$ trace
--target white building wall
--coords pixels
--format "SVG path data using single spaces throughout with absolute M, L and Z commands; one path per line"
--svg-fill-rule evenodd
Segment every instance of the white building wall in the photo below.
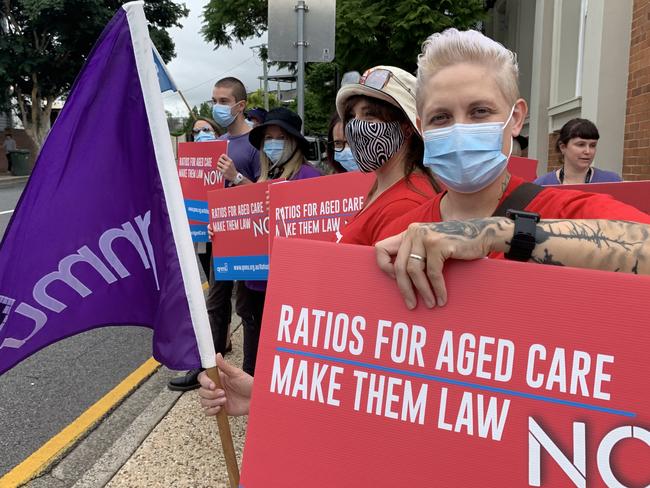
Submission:
M 600 137 L 595 163 L 597 167 L 614 171 L 621 174 L 622 170 L 628 73 L 629 69 L 629 55 L 633 0 L 621 0 L 614 2 L 610 0 L 589 0 L 585 33 L 585 46 L 582 85 L 582 117 L 593 121 L 599 129 Z
M 601 136 L 595 166 L 621 173 L 622 167 L 629 53 L 633 0 L 508 0 L 507 9 L 518 9 L 517 46 L 525 46 L 527 42 L 532 42 L 528 132 L 529 138 L 529 156 L 539 160 L 538 175 L 547 170 L 549 135 L 573 117 L 589 118 L 597 125 Z M 522 94 L 526 94 L 525 60 L 520 54 Z M 531 9 L 534 4 L 534 23 L 532 29 L 529 22 Z M 501 32 L 501 38 L 507 38 L 512 34 Z

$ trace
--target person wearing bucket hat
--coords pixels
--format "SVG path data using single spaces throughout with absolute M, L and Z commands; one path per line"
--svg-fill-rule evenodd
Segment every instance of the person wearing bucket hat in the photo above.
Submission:
M 260 164 L 261 168 L 259 181 L 280 178 L 291 180 L 307 178 L 321 175 L 319 171 L 307 163 L 305 156 L 309 148 L 309 143 L 301 133 L 302 120 L 296 113 L 283 107 L 269 110 L 265 122 L 252 129 L 249 135 L 250 144 L 260 151 Z
M 285 108 L 281 107 L 270 110 L 266 117 L 266 121 L 251 130 L 249 134 L 249 140 L 252 146 L 260 150 L 260 159 L 261 171 L 258 181 L 264 181 L 280 178 L 288 180 L 296 180 L 322 176 L 319 171 L 307 163 L 305 156 L 309 146 L 308 142 L 301 133 L 302 121 L 297 114 Z M 261 323 L 266 291 L 266 281 L 246 281 L 253 319 L 251 322 L 244 322 L 244 351 L 243 370 L 250 375 L 254 374 L 258 341 L 261 329 Z
M 347 84 L 337 92 L 336 107 L 345 129 L 345 137 L 359 169 L 364 172 L 374 172 L 377 180 L 368 195 L 363 209 L 350 220 L 339 236 L 339 242 L 372 246 L 377 240 L 382 228 L 389 222 L 432 198 L 439 190 L 431 172 L 422 164 L 423 144 L 416 125 L 415 90 L 415 77 L 402 69 L 390 66 L 377 66 L 366 71 L 357 83 Z

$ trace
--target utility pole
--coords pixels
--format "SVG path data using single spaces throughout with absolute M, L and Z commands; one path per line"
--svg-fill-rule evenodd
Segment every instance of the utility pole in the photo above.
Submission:
M 305 74 L 304 49 L 307 43 L 306 44 L 304 37 L 304 30 L 305 12 L 308 10 L 304 0 L 298 0 L 297 4 L 295 7 L 297 14 L 297 40 L 296 44 L 297 48 L 297 108 L 298 114 L 304 122 L 304 76 Z M 303 122 L 302 130 L 304 133 L 304 124 Z
M 268 75 L 267 60 L 265 57 L 263 60 L 263 67 L 264 95 L 264 108 L 267 112 L 269 110 L 269 106 L 268 85 Z

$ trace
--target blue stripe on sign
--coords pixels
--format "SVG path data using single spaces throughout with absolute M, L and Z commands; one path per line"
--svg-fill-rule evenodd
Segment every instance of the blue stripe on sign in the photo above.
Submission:
M 259 280 L 263 281 L 268 279 L 269 259 L 269 255 L 259 255 L 255 256 L 213 257 L 213 264 L 215 272 L 215 279 L 218 281 L 243 280 Z
M 197 224 L 193 225 L 190 225 L 190 229 L 193 242 L 209 242 L 207 230 L 207 226 L 204 224 Z
M 184 202 L 187 215 L 188 219 L 207 223 L 209 222 L 209 216 L 208 205 L 207 201 L 185 199 Z
M 282 347 L 276 347 L 276 351 L 296 355 L 325 360 L 330 362 L 356 366 L 368 369 L 413 377 L 433 382 L 436 382 L 480 390 L 498 393 L 510 396 L 518 397 L 563 405 L 611 414 L 634 418 L 637 414 L 629 411 L 613 409 L 585 403 L 565 400 L 502 388 L 495 387 L 431 375 L 409 371 L 342 358 L 296 350 Z

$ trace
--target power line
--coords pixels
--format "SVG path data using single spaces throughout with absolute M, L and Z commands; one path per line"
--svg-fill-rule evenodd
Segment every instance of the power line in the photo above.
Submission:
M 231 71 L 244 64 L 252 59 L 256 57 L 254 54 L 253 55 L 241 62 L 223 71 L 212 76 L 208 79 L 198 84 L 186 89 L 178 89 L 186 93 L 193 90 L 207 83 L 212 81 L 216 78 L 220 77 L 225 74 Z M 175 94 L 176 93 L 169 93 L 164 97 L 166 98 Z

